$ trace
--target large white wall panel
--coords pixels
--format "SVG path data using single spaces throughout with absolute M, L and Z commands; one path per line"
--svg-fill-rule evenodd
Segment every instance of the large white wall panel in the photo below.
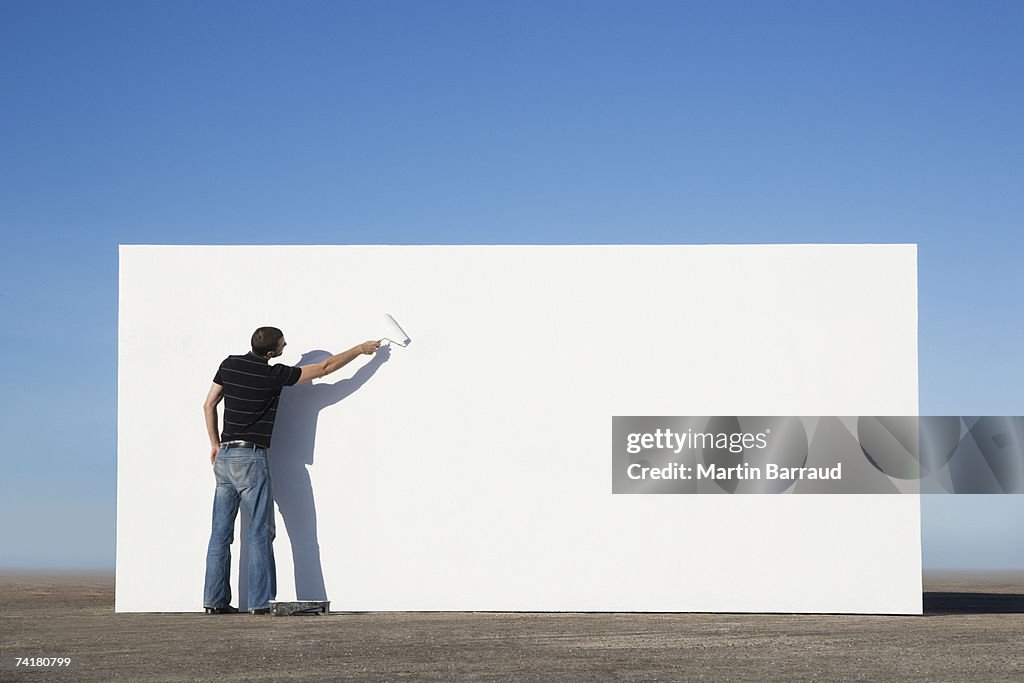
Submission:
M 601 246 L 124 246 L 120 248 L 117 611 L 200 611 L 214 484 L 201 405 L 224 356 L 244 352 L 255 327 L 274 324 L 285 332 L 288 348 L 278 361 L 296 365 L 386 334 L 384 313 L 392 313 L 414 339 L 409 348 L 359 360 L 320 381 L 284 389 L 271 454 L 278 515 L 278 599 L 329 597 L 333 610 L 573 610 L 921 613 L 919 496 L 911 495 L 612 495 L 610 470 L 612 415 L 900 415 L 917 413 L 916 247 L 912 245 Z

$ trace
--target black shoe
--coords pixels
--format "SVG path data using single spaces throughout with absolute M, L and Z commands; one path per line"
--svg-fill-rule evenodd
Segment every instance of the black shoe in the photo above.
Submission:
M 249 609 L 249 613 L 253 615 L 266 615 L 270 613 L 270 607 L 265 607 L 267 608 Z
M 236 614 L 240 611 L 235 607 L 228 605 L 218 607 L 205 607 L 206 614 Z

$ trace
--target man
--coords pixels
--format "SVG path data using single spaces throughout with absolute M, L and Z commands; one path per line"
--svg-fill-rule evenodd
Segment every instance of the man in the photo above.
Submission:
M 368 341 L 316 364 L 303 366 L 269 365 L 269 359 L 281 356 L 286 345 L 282 331 L 274 327 L 260 327 L 252 335 L 250 352 L 243 355 L 229 355 L 220 365 L 203 406 L 211 446 L 210 458 L 216 481 L 211 534 L 208 548 L 204 594 L 204 606 L 208 614 L 238 613 L 231 605 L 230 568 L 234 525 L 240 503 L 248 521 L 248 604 L 251 614 L 269 613 L 269 601 L 276 597 L 276 573 L 272 544 L 275 537 L 275 526 L 268 454 L 281 389 L 330 374 L 362 354 L 373 355 L 380 346 L 379 341 Z M 219 433 L 217 406 L 223 398 L 225 402 L 223 431 Z

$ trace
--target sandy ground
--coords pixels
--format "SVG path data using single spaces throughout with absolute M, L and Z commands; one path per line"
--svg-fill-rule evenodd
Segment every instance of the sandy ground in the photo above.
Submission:
M 327 616 L 269 617 L 242 615 L 114 614 L 112 575 L 50 575 L 0 574 L 2 680 L 143 681 L 267 681 L 367 679 L 378 680 L 796 680 L 1024 681 L 1024 572 L 997 574 L 934 574 L 925 576 L 925 616 L 570 613 L 338 613 Z M 70 669 L 15 667 L 15 657 L 72 657 Z

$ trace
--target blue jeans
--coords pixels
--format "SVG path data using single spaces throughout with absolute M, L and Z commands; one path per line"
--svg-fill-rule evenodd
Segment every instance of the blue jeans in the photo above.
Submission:
M 214 466 L 216 485 L 212 517 L 212 528 L 207 555 L 204 598 L 204 607 L 223 607 L 231 602 L 230 573 L 231 561 L 230 546 L 233 541 L 235 521 L 240 503 L 248 521 L 248 609 L 265 609 L 276 596 L 276 572 L 272 544 L 276 534 L 269 464 L 267 450 L 235 447 L 227 448 L 221 447 L 216 456 Z

